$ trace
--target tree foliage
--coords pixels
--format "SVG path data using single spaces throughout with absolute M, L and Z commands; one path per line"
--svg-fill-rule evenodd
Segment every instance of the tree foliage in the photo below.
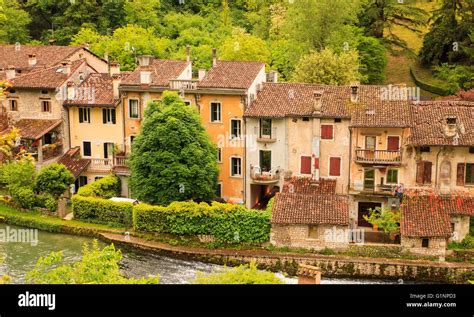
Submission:
M 166 205 L 174 201 L 197 200 L 209 201 L 213 199 L 217 184 L 218 169 L 217 162 L 217 149 L 210 139 L 201 123 L 199 115 L 193 108 L 186 106 L 176 92 L 164 92 L 161 101 L 150 103 L 146 110 L 141 133 L 134 142 L 133 150 L 130 159 L 130 165 L 132 173 L 130 180 L 131 190 L 135 198 L 148 203 Z
M 30 40 L 30 36 L 29 31 L 27 27 L 31 21 L 30 15 L 26 11 L 22 9 L 18 1 L 16 0 L 0 0 L 0 43 L 7 43 L 11 44 L 19 42 L 20 43 L 24 43 Z
M 255 262 L 253 262 L 248 265 L 242 265 L 238 267 L 230 269 L 226 269 L 225 271 L 217 273 L 211 273 L 206 275 L 199 273 L 197 277 L 194 281 L 195 284 L 219 284 L 223 285 L 232 284 L 242 284 L 246 285 L 253 284 L 282 284 L 282 281 L 274 273 L 270 272 L 263 271 L 259 271 Z
M 53 163 L 42 168 L 36 177 L 35 184 L 35 188 L 36 192 L 41 193 L 46 193 L 51 195 L 56 198 L 63 194 L 75 180 L 72 174 L 63 164 L 57 163 Z
M 27 273 L 26 279 L 27 283 L 34 284 L 159 284 L 159 276 L 152 276 L 138 279 L 125 277 L 120 271 L 119 263 L 122 258 L 121 251 L 115 249 L 113 244 L 105 247 L 101 250 L 96 239 L 90 247 L 87 243 L 83 247 L 83 254 L 81 260 L 71 264 L 66 264 L 63 258 L 62 252 L 51 252 L 51 254 L 38 260 L 33 270 Z
M 332 85 L 345 85 L 350 84 L 351 81 L 363 80 L 364 79 L 359 72 L 359 62 L 358 53 L 354 51 L 343 52 L 339 54 L 334 53 L 332 49 L 327 48 L 319 52 L 312 52 L 302 58 L 296 67 L 292 80 L 296 82 L 302 82 L 323 84 Z

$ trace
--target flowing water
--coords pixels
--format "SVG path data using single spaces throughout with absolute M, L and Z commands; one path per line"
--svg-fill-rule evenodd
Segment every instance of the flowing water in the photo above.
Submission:
M 17 227 L 0 223 L 0 276 L 7 274 L 11 277 L 13 283 L 24 283 L 26 273 L 32 269 L 39 257 L 48 255 L 53 251 L 62 251 L 64 261 L 68 263 L 76 261 L 81 258 L 83 244 L 92 242 L 93 238 L 37 231 L 37 241 L 19 242 L 5 241 L 5 236 L 11 235 L 12 229 L 24 229 Z M 139 277 L 160 274 L 160 284 L 186 284 L 193 280 L 198 272 L 206 273 L 217 272 L 225 268 L 221 266 L 198 262 L 180 260 L 149 253 L 133 252 L 124 248 L 123 253 L 123 259 L 120 264 L 124 274 L 131 277 Z M 322 284 L 386 284 L 391 282 L 385 281 L 357 279 L 322 278 Z M 295 284 L 297 279 L 285 277 L 279 274 L 287 284 Z M 106 245 L 99 241 L 100 246 Z

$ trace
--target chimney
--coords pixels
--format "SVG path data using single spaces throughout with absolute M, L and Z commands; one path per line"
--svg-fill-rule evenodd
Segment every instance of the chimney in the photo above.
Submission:
M 103 59 L 107 62 L 109 61 L 109 58 L 108 53 L 104 53 L 104 55 Z
M 121 80 L 121 76 L 118 74 L 113 74 L 112 77 L 113 91 L 113 95 L 114 99 L 118 99 L 120 98 L 119 87 Z
M 358 102 L 359 100 L 359 83 L 357 82 L 353 82 L 350 84 L 351 92 L 351 102 Z
M 28 57 L 28 62 L 29 66 L 33 66 L 37 64 L 36 54 L 29 54 Z
M 190 62 L 191 58 L 190 47 L 189 44 L 186 48 L 186 58 L 187 62 Z
M 116 61 L 109 63 L 109 74 L 112 76 L 116 74 L 120 74 L 120 64 Z
M 52 45 L 50 46 L 55 45 L 56 41 L 55 39 L 49 39 L 48 43 L 49 41 L 49 45 Z
M 8 65 L 5 71 L 6 77 L 6 79 L 11 79 L 15 78 L 16 74 L 15 67 L 12 65 Z
M 140 83 L 146 85 L 151 83 L 151 72 L 147 71 L 141 71 L 140 74 Z
M 207 74 L 207 71 L 203 69 L 202 69 L 198 71 L 198 78 L 200 82 Z
M 273 70 L 269 72 L 267 77 L 267 81 L 271 83 L 278 83 L 278 72 Z
M 74 82 L 70 81 L 71 82 L 67 82 L 67 100 L 74 100 L 75 98 L 75 86 Z
M 72 65 L 70 61 L 64 61 L 60 64 L 62 65 L 62 70 L 63 74 L 68 75 L 70 75 L 71 71 L 71 67 Z
M 217 49 L 215 48 L 212 49 L 213 63 L 213 67 L 216 67 L 217 65 Z
M 318 91 L 314 91 L 314 102 L 313 107 L 314 113 L 315 113 L 319 114 L 321 111 L 321 102 L 323 91 L 319 90 Z
M 147 55 L 140 55 L 142 56 L 138 56 L 138 60 L 139 66 L 150 66 L 151 62 L 153 58 L 153 56 Z

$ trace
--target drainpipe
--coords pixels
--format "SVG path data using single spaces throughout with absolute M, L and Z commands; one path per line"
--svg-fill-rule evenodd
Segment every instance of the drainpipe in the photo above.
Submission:
M 436 160 L 436 164 L 435 181 L 435 189 L 438 189 L 438 172 L 439 156 L 441 153 L 443 149 L 443 147 L 441 147 L 437 154 Z
M 351 177 L 352 159 L 352 152 L 353 154 L 352 147 L 352 130 L 349 126 L 350 139 L 349 137 L 349 161 L 348 178 L 348 182 L 346 190 L 347 190 L 347 193 L 349 193 L 349 190 L 351 182 Z

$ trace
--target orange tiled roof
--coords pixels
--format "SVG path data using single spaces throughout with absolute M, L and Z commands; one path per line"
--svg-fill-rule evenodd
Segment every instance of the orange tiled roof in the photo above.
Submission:
M 453 138 L 446 136 L 445 131 L 446 121 L 447 117 L 456 117 L 458 126 L 459 137 L 457 144 L 461 146 L 474 146 L 474 102 L 456 101 L 433 101 L 427 102 L 412 103 L 411 108 L 413 123 L 412 135 L 408 139 L 409 144 L 416 145 L 432 146 L 437 145 L 455 145 Z
M 88 167 L 91 162 L 89 159 L 84 159 L 80 157 L 80 147 L 74 147 L 76 148 L 72 148 L 61 157 L 58 162 L 66 166 L 67 169 L 75 176 L 73 177 L 77 179 L 84 170 Z
M 65 101 L 65 105 L 82 106 L 104 106 L 109 107 L 118 105 L 119 98 L 114 98 L 113 83 L 113 79 L 111 75 L 102 73 L 93 73 L 88 76 L 89 77 L 77 87 L 74 99 Z M 119 74 L 120 78 L 125 78 L 128 74 Z
M 120 85 L 129 86 L 142 86 L 140 79 L 140 71 L 146 71 L 151 72 L 151 84 L 148 86 L 163 87 L 168 87 L 170 83 L 170 80 L 176 79 L 183 73 L 185 69 L 189 66 L 190 62 L 185 61 L 167 60 L 163 60 L 153 59 L 153 60 L 150 66 L 140 66 L 122 81 Z
M 20 136 L 25 139 L 36 140 L 40 138 L 45 134 L 51 131 L 62 123 L 62 120 L 58 119 L 58 120 L 34 119 L 21 119 L 12 125 L 20 130 Z
M 62 85 L 85 61 L 83 59 L 72 62 L 71 67 L 71 71 L 69 75 L 67 75 L 62 72 L 63 66 L 59 65 L 48 68 L 36 70 L 20 76 L 14 78 L 10 80 L 13 86 L 12 89 L 19 88 L 54 89 Z
M 210 69 L 204 78 L 199 82 L 198 87 L 201 88 L 249 89 L 259 73 L 265 68 L 265 64 L 260 62 L 234 61 L 217 61 L 217 65 Z
M 287 193 L 293 193 L 311 195 L 328 195 L 336 193 L 336 180 L 330 179 L 322 179 L 319 181 L 315 181 L 308 177 L 294 177 L 289 180 L 285 181 L 283 187 L 282 192 Z

